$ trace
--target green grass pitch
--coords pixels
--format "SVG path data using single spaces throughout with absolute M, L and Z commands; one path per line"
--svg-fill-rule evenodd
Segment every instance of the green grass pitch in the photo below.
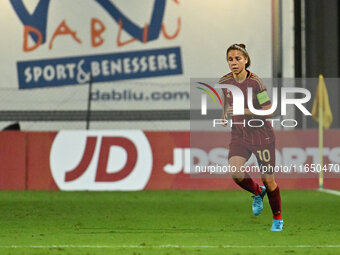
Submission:
M 57 192 L 23 191 L 25 192 L 5 191 L 0 192 L 0 254 L 128 254 L 132 255 L 143 254 L 303 254 L 340 254 L 340 196 L 313 191 L 283 191 L 282 196 L 285 227 L 283 232 L 273 233 L 269 231 L 271 224 L 271 211 L 266 196 L 262 214 L 256 217 L 252 215 L 250 194 L 244 191 L 152 191 L 130 192 Z

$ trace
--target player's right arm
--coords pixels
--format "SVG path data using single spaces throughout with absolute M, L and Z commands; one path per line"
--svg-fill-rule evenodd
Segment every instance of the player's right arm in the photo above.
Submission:
M 229 92 L 225 89 L 222 89 L 222 114 L 221 118 L 222 120 L 226 120 L 228 119 L 227 114 L 228 107 L 227 96 L 227 92 Z M 228 80 L 232 79 L 232 73 L 228 73 L 221 78 L 220 77 L 219 84 L 222 84 Z M 227 126 L 227 124 L 223 124 L 223 126 Z
M 223 120 L 227 120 L 227 114 L 228 104 L 226 98 L 225 92 L 223 90 L 222 92 L 222 115 L 221 119 Z M 224 126 L 227 126 L 226 122 L 225 124 L 221 124 Z

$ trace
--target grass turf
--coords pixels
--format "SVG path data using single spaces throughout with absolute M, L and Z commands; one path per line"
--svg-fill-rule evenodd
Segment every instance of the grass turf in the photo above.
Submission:
M 273 233 L 269 231 L 271 224 L 271 213 L 267 197 L 264 202 L 264 209 L 261 215 L 256 217 L 252 215 L 250 194 L 243 191 L 152 191 L 130 192 L 45 192 L 31 191 L 17 192 L 1 191 L 0 196 L 0 254 L 199 254 L 340 254 L 340 196 L 311 191 L 281 191 L 283 203 L 283 212 L 285 227 L 283 232 Z M 180 247 L 167 247 L 163 245 L 179 245 Z M 102 244 L 105 247 L 94 247 Z M 39 248 L 32 245 L 43 246 Z M 273 248 L 267 246 L 280 246 Z M 61 245 L 55 247 L 50 245 Z

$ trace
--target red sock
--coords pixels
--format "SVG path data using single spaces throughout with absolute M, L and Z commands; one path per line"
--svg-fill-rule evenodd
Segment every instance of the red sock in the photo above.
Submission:
M 281 199 L 279 187 L 277 186 L 275 190 L 271 192 L 267 191 L 268 200 L 272 210 L 274 220 L 275 219 L 282 220 L 281 211 Z
M 261 189 L 259 185 L 252 180 L 248 173 L 245 173 L 244 179 L 240 182 L 236 182 L 239 186 L 245 190 L 246 190 L 254 194 L 254 195 L 258 195 L 261 191 Z

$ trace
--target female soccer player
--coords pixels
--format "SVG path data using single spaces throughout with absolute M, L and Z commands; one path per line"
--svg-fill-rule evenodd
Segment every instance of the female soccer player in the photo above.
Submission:
M 233 115 L 233 96 L 230 90 L 223 88 L 223 112 L 222 119 L 226 119 L 229 113 L 232 117 L 232 126 L 231 139 L 228 158 L 231 169 L 237 169 L 232 175 L 235 182 L 242 188 L 253 193 L 253 202 L 252 209 L 254 215 L 259 215 L 263 208 L 263 199 L 266 193 L 273 213 L 273 219 L 271 231 L 282 231 L 283 227 L 283 222 L 281 214 L 281 200 L 279 188 L 275 181 L 273 173 L 269 168 L 275 166 L 275 138 L 271 124 L 266 118 L 270 118 L 273 115 L 259 116 L 254 114 L 248 109 L 247 96 L 247 89 L 251 87 L 253 97 L 252 101 L 255 109 L 262 110 L 266 110 L 271 108 L 271 100 L 267 94 L 267 90 L 260 79 L 254 74 L 247 70 L 251 63 L 249 55 L 244 44 L 233 44 L 227 50 L 227 61 L 231 72 L 224 76 L 220 80 L 220 84 L 226 84 L 233 85 L 242 90 L 244 97 L 244 115 Z M 248 173 L 242 170 L 242 168 L 250 157 L 252 153 L 254 153 L 261 171 L 261 176 L 264 186 L 260 186 L 252 180 Z M 258 119 L 250 122 L 252 124 L 248 126 L 248 121 L 252 119 Z

